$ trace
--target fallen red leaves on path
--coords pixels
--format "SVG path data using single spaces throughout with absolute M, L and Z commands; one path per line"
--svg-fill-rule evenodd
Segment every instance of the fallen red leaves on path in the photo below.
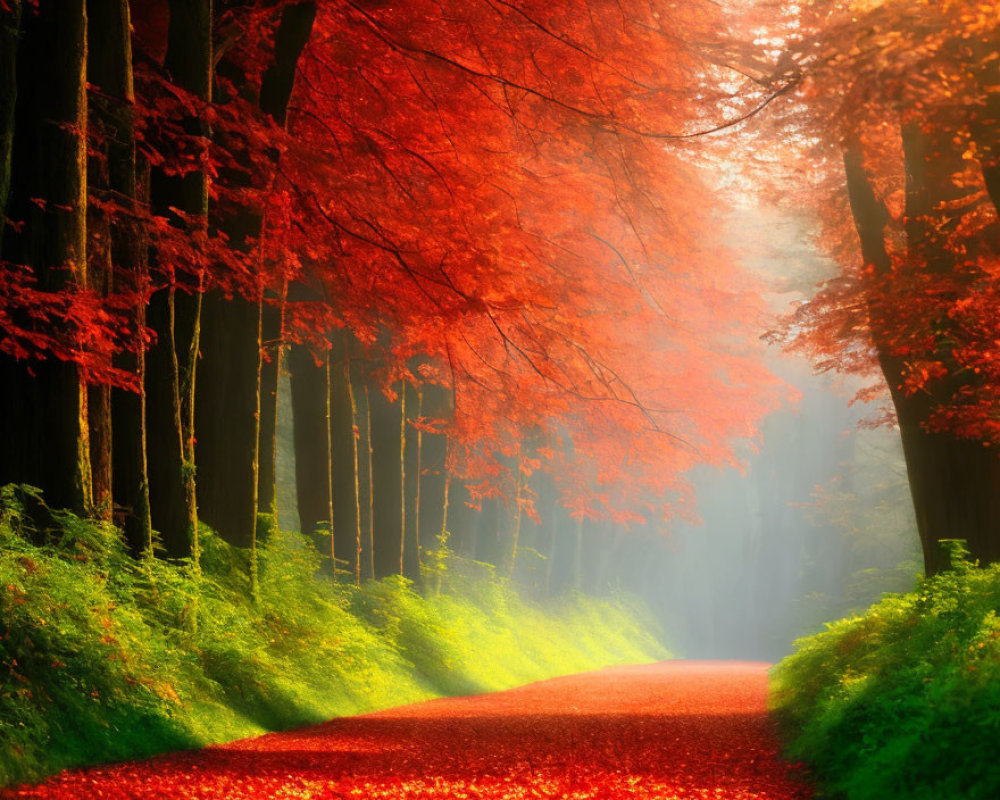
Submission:
M 94 800 L 98 798 L 207 799 L 273 798 L 321 800 L 421 798 L 427 800 L 553 798 L 572 800 L 668 800 L 692 798 L 718 800 L 799 800 L 812 795 L 779 758 L 777 739 L 765 709 L 766 663 L 678 661 L 611 669 L 541 682 L 497 694 L 441 699 L 190 752 L 170 754 L 155 759 L 62 774 L 41 785 L 0 792 L 0 798 Z

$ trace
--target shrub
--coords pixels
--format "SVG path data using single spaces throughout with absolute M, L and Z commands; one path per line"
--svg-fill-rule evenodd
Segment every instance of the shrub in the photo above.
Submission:
M 887 596 L 862 615 L 830 624 L 825 632 L 797 641 L 795 653 L 778 665 L 773 674 L 772 702 L 790 742 L 789 756 L 807 762 L 831 793 L 854 800 L 961 798 L 965 800 L 994 800 L 1000 796 L 1000 770 L 997 766 L 1000 715 L 1000 565 L 981 569 L 958 557 L 952 570 L 920 582 L 913 593 Z

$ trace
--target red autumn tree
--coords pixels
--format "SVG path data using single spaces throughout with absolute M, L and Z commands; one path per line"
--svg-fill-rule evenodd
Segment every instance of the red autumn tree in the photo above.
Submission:
M 103 278 L 98 292 L 49 286 L 2 321 L 13 331 L 23 313 L 33 321 L 6 350 L 19 358 L 45 348 L 43 307 L 95 307 L 89 337 L 109 343 L 97 349 L 75 332 L 67 340 L 74 362 L 94 365 L 84 378 L 100 384 L 113 372 L 146 388 L 141 432 L 132 407 L 119 416 L 127 436 L 148 436 L 150 516 L 172 555 L 198 557 L 198 511 L 232 541 L 254 547 L 257 510 L 270 510 L 268 483 L 273 486 L 273 410 L 281 351 L 289 345 L 298 454 L 319 453 L 316 470 L 300 463 L 300 511 L 307 476 L 316 477 L 316 508 L 302 524 L 333 523 L 334 483 L 354 492 L 354 573 L 360 577 L 362 449 L 369 449 L 368 483 L 389 487 L 379 509 L 397 507 L 400 566 L 407 550 L 407 510 L 424 483 L 423 445 L 437 449 L 439 506 L 452 472 L 473 486 L 472 497 L 505 493 L 517 513 L 531 514 L 531 474 L 542 468 L 557 473 L 573 513 L 627 520 L 666 512 L 683 494 L 683 472 L 696 463 L 732 461 L 732 440 L 752 435 L 756 418 L 774 403 L 774 384 L 755 360 L 753 329 L 761 307 L 754 287 L 721 243 L 710 192 L 677 142 L 707 120 L 715 96 L 691 90 L 706 61 L 684 42 L 709 38 L 717 20 L 710 2 L 661 11 L 641 4 L 424 2 L 402 6 L 340 2 L 221 3 L 175 0 L 137 5 L 108 1 L 106 25 L 122 31 L 132 10 L 135 35 L 91 85 L 102 120 L 91 119 L 90 265 Z M 4 269 L 5 287 L 31 279 L 39 267 L 27 258 Z M 151 347 L 130 304 L 147 297 Z M 127 513 L 143 500 L 141 480 L 130 483 Z M 142 462 L 141 446 L 126 455 L 132 470 Z M 369 394 L 363 427 L 357 399 Z M 372 447 L 356 446 L 362 426 Z
M 1000 560 L 1000 460 L 997 455 L 998 318 L 997 124 L 1000 119 L 1000 60 L 996 8 L 990 4 L 967 2 L 887 2 L 863 5 L 834 2 L 814 4 L 790 25 L 772 27 L 771 34 L 784 54 L 764 83 L 795 88 L 782 110 L 785 140 L 812 145 L 804 153 L 817 180 L 809 189 L 822 213 L 822 242 L 843 270 L 797 313 L 792 324 L 801 346 L 817 354 L 826 365 L 868 374 L 876 364 L 888 388 L 902 439 L 927 573 L 947 565 L 939 540 L 966 539 L 973 554 L 985 562 Z
M 685 93 L 700 62 L 678 45 L 677 32 L 708 24 L 709 12 L 691 5 L 679 19 L 645 8 L 517 6 L 426 3 L 402 8 L 329 5 L 320 10 L 291 114 L 294 140 L 281 164 L 301 220 L 310 219 L 305 260 L 322 282 L 322 293 L 363 341 L 373 342 L 389 327 L 389 385 L 415 355 L 432 356 L 434 379 L 454 389 L 453 465 L 470 478 L 492 470 L 488 453 L 510 448 L 528 433 L 564 426 L 577 458 L 605 465 L 595 473 L 607 485 L 620 482 L 662 493 L 696 460 L 725 460 L 731 438 L 752 433 L 750 422 L 765 406 L 746 405 L 749 388 L 768 381 L 737 344 L 758 312 L 752 287 L 711 234 L 711 196 L 665 139 L 683 131 L 695 108 Z M 274 228 L 285 243 L 290 233 Z

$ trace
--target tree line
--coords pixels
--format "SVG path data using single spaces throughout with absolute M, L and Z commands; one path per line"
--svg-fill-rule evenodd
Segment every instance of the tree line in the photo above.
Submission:
M 701 59 L 673 35 L 682 27 L 693 37 L 711 28 L 712 5 L 698 3 L 672 19 L 638 3 L 622 18 L 620 8 L 578 1 L 575 8 L 424 2 L 403 8 L 365 3 L 74 0 L 4 1 L 2 11 L 0 196 L 5 216 L 0 277 L 0 481 L 40 486 L 49 504 L 120 524 L 134 552 L 200 560 L 200 520 L 231 543 L 255 550 L 260 520 L 274 516 L 277 406 L 283 372 L 289 379 L 300 526 L 355 580 L 394 573 L 418 576 L 422 547 L 443 531 L 493 530 L 492 560 L 512 574 L 527 521 L 551 512 L 583 542 L 585 529 L 664 520 L 691 501 L 683 472 L 695 463 L 733 460 L 732 441 L 753 434 L 755 420 L 775 403 L 779 388 L 757 361 L 751 326 L 762 306 L 753 283 L 709 236 L 710 195 L 683 151 L 666 148 L 706 113 L 688 90 Z M 573 581 L 583 581 L 579 543 Z

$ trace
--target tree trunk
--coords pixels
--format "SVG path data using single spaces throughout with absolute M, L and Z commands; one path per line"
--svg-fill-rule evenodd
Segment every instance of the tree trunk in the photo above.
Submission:
M 903 387 L 907 367 L 903 358 L 894 355 L 888 338 L 893 319 L 887 319 L 884 304 L 870 307 L 871 325 L 881 367 L 889 387 L 897 415 L 926 574 L 932 575 L 948 567 L 947 556 L 940 545 L 941 540 L 966 539 L 971 554 L 985 563 L 1000 561 L 1000 457 L 981 443 L 927 430 L 926 423 L 939 402 L 945 402 L 959 387 L 953 379 L 941 387 L 942 396 L 937 398 L 923 391 L 907 394 Z M 929 270 L 949 270 L 948 256 L 937 241 L 949 224 L 948 219 L 931 219 L 933 211 L 949 190 L 940 188 L 933 172 L 947 172 L 947 166 L 930 163 L 940 148 L 928 147 L 919 130 L 904 130 L 907 167 L 907 246 L 925 257 Z M 850 201 L 865 263 L 873 267 L 876 279 L 891 275 L 891 264 L 884 242 L 884 229 L 888 215 L 876 197 L 864 169 L 861 148 L 850 142 L 845 152 L 845 170 Z M 945 344 L 940 357 L 951 359 Z
M 88 174 L 91 192 L 106 201 L 115 200 L 122 208 L 111 215 L 95 208 L 89 215 L 94 249 L 89 258 L 91 286 L 105 295 L 117 290 L 137 292 L 142 290 L 145 255 L 135 236 L 136 162 L 130 9 L 127 0 L 87 0 L 89 53 L 87 71 L 88 82 L 96 88 L 90 101 L 90 125 L 95 129 L 98 154 L 90 159 Z M 112 518 L 115 481 L 114 474 L 115 451 L 130 451 L 139 462 L 145 457 L 136 453 L 144 434 L 138 408 L 120 417 L 119 437 L 134 439 L 115 446 L 114 405 L 122 405 L 121 391 L 114 392 L 107 386 L 90 387 L 89 404 L 95 515 L 108 521 Z M 148 501 L 137 497 L 145 480 L 140 463 L 122 464 L 129 476 L 128 483 L 139 481 L 139 485 L 129 487 L 120 504 L 133 517 L 132 508 L 146 506 L 140 513 L 148 517 Z M 148 546 L 148 536 L 133 530 L 127 535 L 140 552 Z M 139 357 L 119 357 L 117 366 L 137 371 Z M 144 324 L 143 302 L 135 302 L 138 311 L 134 320 L 139 331 Z M 124 403 L 142 404 L 137 395 Z M 119 269 L 130 276 L 124 279 L 115 273 Z M 142 529 L 148 527 L 148 519 L 140 522 Z M 134 521 L 126 526 L 136 528 Z
M 86 286 L 86 157 L 87 107 L 86 86 L 87 18 L 84 0 L 43 0 L 21 18 L 21 38 L 17 51 L 13 149 L 9 163 L 1 151 L 4 167 L 11 163 L 7 217 L 24 225 L 19 231 L 8 230 L 3 240 L 3 259 L 32 267 L 40 289 L 51 293 L 72 292 Z M 26 482 L 42 488 L 49 504 L 89 514 L 93 500 L 86 385 L 77 365 L 52 359 L 33 365 L 33 376 L 23 364 L 5 356 L 0 367 L 0 384 L 4 387 L 0 417 L 0 438 L 5 450 L 0 469 L 0 481 Z M 5 103 L 11 99 L 12 50 L 2 49 Z M 17 10 L 4 12 L 5 23 L 15 22 Z M 11 108 L 5 104 L 2 114 L 8 123 Z M 11 42 L 9 27 L 3 34 Z
M 356 468 L 353 403 L 353 391 L 350 381 L 350 334 L 346 332 L 335 333 L 334 345 L 331 351 L 331 366 L 330 395 L 334 528 L 337 539 L 336 548 L 346 570 L 353 576 L 358 575 L 357 533 L 359 529 L 358 504 L 355 496 Z
M 250 575 L 251 597 L 254 603 L 260 602 L 258 551 L 258 531 L 257 518 L 258 514 L 259 456 L 261 398 L 261 378 L 263 345 L 262 341 L 264 300 L 262 296 L 258 303 L 257 337 L 256 338 L 257 350 L 255 392 L 254 430 L 252 439 L 254 446 L 252 465 L 251 488 L 252 492 L 251 515 Z
M 374 506 L 375 500 L 374 487 L 372 421 L 369 386 L 365 383 L 364 387 L 365 407 L 365 447 L 367 458 L 366 468 L 367 484 L 367 519 L 368 559 L 369 578 L 373 579 L 377 578 L 376 567 L 374 525 Z
M 151 299 L 148 320 L 158 338 L 147 359 L 147 423 L 151 510 L 154 526 L 160 531 L 167 554 L 176 557 L 192 557 L 197 575 L 200 555 L 196 482 L 194 418 L 204 276 L 204 265 L 185 287 L 191 294 L 176 289 L 173 282 Z M 213 57 L 211 0 L 169 0 L 170 16 L 165 67 L 173 82 L 203 100 L 211 101 Z M 208 179 L 204 172 L 194 170 L 183 176 L 169 175 L 158 169 L 152 176 L 151 197 L 157 211 L 183 226 L 170 209 L 175 208 L 190 216 L 203 231 L 208 219 Z M 207 140 L 209 132 L 203 121 L 194 118 L 184 121 L 188 133 Z M 170 272 L 169 263 L 160 266 Z
M 379 388 L 372 386 L 369 391 L 370 421 L 372 452 L 373 513 L 376 577 L 382 577 L 400 573 L 400 544 L 401 516 L 400 499 L 401 495 L 400 442 L 400 415 L 399 404 L 388 401 Z
M 256 438 L 259 352 L 257 332 L 259 315 L 259 304 L 241 297 L 225 298 L 218 292 L 210 292 L 205 298 L 200 373 L 196 411 L 196 458 L 200 517 L 228 543 L 245 548 L 251 548 L 257 509 L 255 500 L 257 482 L 253 475 L 253 466 L 258 447 Z M 229 218 L 221 223 L 234 247 L 241 248 L 244 243 L 236 233 L 239 222 Z
M 514 501 L 513 518 L 513 523 L 511 533 L 511 553 L 507 572 L 508 578 L 513 578 L 515 573 L 522 522 L 522 511 L 521 507 L 524 476 L 521 468 L 520 459 L 518 457 L 516 467 L 516 488 Z
M 423 429 L 418 427 L 416 435 L 416 453 L 414 501 L 414 547 L 417 563 L 417 569 L 418 575 L 422 573 L 421 542 L 420 534 L 421 512 L 421 485 L 423 481 L 423 466 L 422 462 L 423 438 Z M 424 393 L 418 388 L 417 393 L 418 401 L 416 419 L 418 426 L 422 423 Z
M 15 111 L 17 95 L 17 59 L 21 16 L 22 10 L 20 0 L 12 0 L 8 8 L 0 9 L 0 224 L 0 253 L 2 249 L 4 232 L 7 227 L 4 218 L 6 213 L 11 177 L 11 157 L 14 143 L 15 125 Z
M 260 419 L 258 497 L 258 513 L 272 515 L 277 522 L 277 425 L 280 379 L 284 358 L 284 326 L 287 286 L 283 284 L 276 306 L 265 305 L 263 309 L 262 352 L 270 357 L 261 364 L 261 385 L 262 405 Z
M 344 378 L 347 388 L 350 411 L 351 427 L 350 445 L 354 517 L 355 527 L 354 531 L 355 535 L 354 569 L 355 585 L 359 587 L 361 583 L 362 561 L 363 548 L 362 543 L 362 528 L 360 495 L 358 437 L 359 433 L 358 414 L 351 372 L 351 360 L 348 352 L 345 358 L 344 365 Z
M 407 499 L 406 494 L 406 475 L 405 462 L 406 440 L 406 394 L 407 386 L 405 381 L 401 381 L 400 396 L 400 437 L 399 441 L 400 453 L 400 491 L 399 574 L 404 576 L 405 572 L 406 514 Z
M 327 407 L 329 394 L 327 364 L 318 365 L 313 355 L 307 347 L 293 344 L 288 351 L 294 432 L 293 436 L 298 514 L 302 533 L 313 537 L 321 554 L 331 550 L 323 531 L 329 531 L 331 526 L 330 509 L 332 501 L 330 494 L 331 483 L 329 471 L 331 461 L 328 446 L 328 428 Z
M 551 505 L 553 509 L 549 545 L 546 559 L 544 583 L 544 591 L 546 596 L 551 596 L 553 592 L 553 582 L 552 578 L 556 555 L 559 529 L 559 518 L 561 510 L 561 506 L 556 498 Z
M 261 407 L 255 400 L 259 393 L 270 399 L 277 394 L 279 356 L 272 359 L 275 368 L 261 369 L 259 341 L 266 338 L 259 303 L 238 296 L 227 300 L 217 293 L 206 298 L 203 364 L 198 420 L 198 466 L 201 515 L 228 543 L 253 548 L 260 495 L 264 512 L 269 513 L 274 501 L 274 433 L 276 421 L 275 402 L 265 403 L 266 419 L 261 421 Z M 311 32 L 316 9 L 313 2 L 285 7 L 275 38 L 274 60 L 262 77 L 259 109 L 283 126 L 293 86 L 296 64 Z M 264 209 L 241 208 L 218 223 L 233 247 L 246 251 L 263 232 Z M 280 336 L 280 314 L 267 314 L 266 339 L 277 340 Z M 246 81 L 234 65 L 228 71 L 236 86 Z M 260 492 L 260 463 L 265 464 L 266 489 Z M 242 174 L 233 179 L 237 186 L 247 186 L 251 180 Z

